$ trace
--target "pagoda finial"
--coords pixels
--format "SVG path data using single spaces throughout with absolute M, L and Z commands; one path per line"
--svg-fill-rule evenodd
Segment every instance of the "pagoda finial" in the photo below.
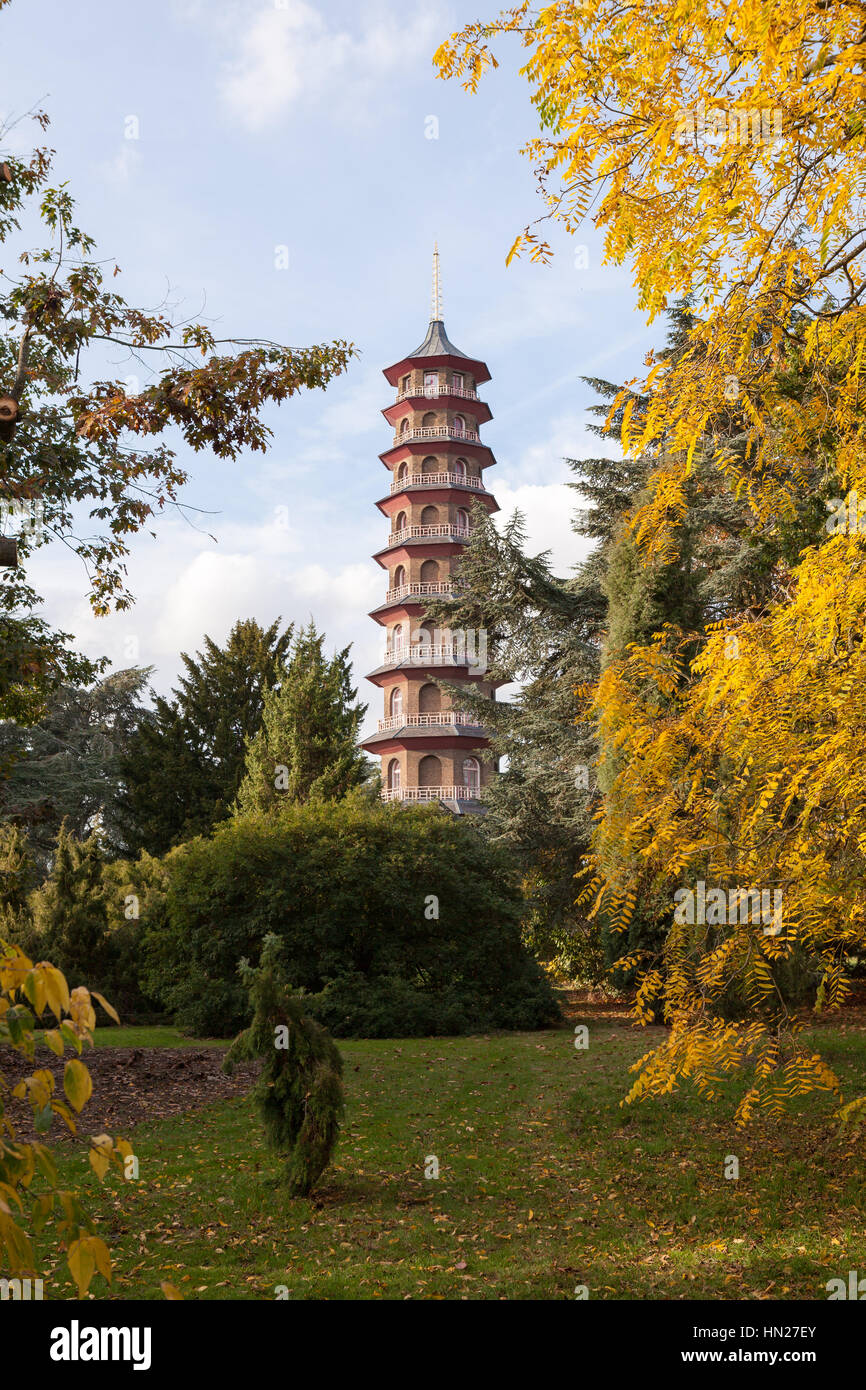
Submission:
M 434 242 L 432 286 L 431 307 L 431 321 L 442 321 L 442 310 L 438 242 Z

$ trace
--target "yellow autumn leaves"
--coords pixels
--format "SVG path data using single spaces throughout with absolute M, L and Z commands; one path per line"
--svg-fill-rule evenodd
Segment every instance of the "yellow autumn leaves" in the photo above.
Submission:
M 712 469 L 720 489 L 747 502 L 757 535 L 793 533 L 805 498 L 818 516 L 828 499 L 866 500 L 866 78 L 861 8 L 817 0 L 588 0 L 532 6 L 525 0 L 495 20 L 469 24 L 435 54 L 439 72 L 475 89 L 503 36 L 517 35 L 541 132 L 524 146 L 538 173 L 547 215 L 574 233 L 589 213 L 604 236 L 605 260 L 632 267 L 637 305 L 651 319 L 688 295 L 697 318 L 683 353 L 649 362 L 646 377 L 626 385 L 647 404 L 624 413 L 622 436 L 627 453 L 655 461 L 649 487 L 629 521 L 647 564 L 673 562 L 696 462 Z M 817 972 L 819 1007 L 843 1003 L 851 960 L 866 955 L 866 672 L 866 525 L 823 531 L 820 523 L 773 573 L 773 601 L 727 613 L 694 658 L 694 637 L 669 627 L 607 668 L 591 703 L 610 777 L 595 841 L 595 881 L 586 901 L 627 927 L 639 900 L 663 911 L 677 886 L 703 878 L 726 888 L 771 886 L 784 894 L 783 930 L 772 934 L 755 922 L 672 924 L 660 956 L 629 958 L 644 966 L 637 1011 L 645 1020 L 661 1002 L 671 1031 L 666 1044 L 640 1061 L 632 1096 L 668 1091 L 686 1077 L 710 1094 L 733 1066 L 752 1068 L 738 1119 L 815 1089 L 837 1089 L 832 1071 L 802 1043 L 795 995 L 780 984 L 787 970 Z M 510 250 L 544 260 L 551 252 L 537 229 L 528 226 Z M 842 1112 L 847 1120 L 865 1114 L 862 1101 Z M 624 389 L 610 416 L 630 398 Z
M 58 1096 L 54 1072 L 38 1067 L 13 1083 L 0 1075 L 0 1266 L 13 1274 L 36 1273 L 35 1254 L 25 1224 L 38 1236 L 53 1218 L 59 1238 L 66 1249 L 66 1262 L 82 1297 L 97 1272 L 111 1280 L 111 1261 L 107 1245 L 96 1236 L 75 1192 L 61 1190 L 50 1150 L 41 1142 L 20 1142 L 6 1104 L 10 1098 L 28 1103 L 37 1135 L 47 1133 L 55 1114 L 75 1133 L 77 1116 L 91 1098 L 93 1086 L 89 1071 L 79 1057 L 84 1046 L 91 1043 L 96 1020 L 92 1000 L 96 998 L 116 1022 L 117 1014 L 103 998 L 81 986 L 70 991 L 62 973 L 48 962 L 32 963 L 15 945 L 0 941 L 0 1041 L 31 1062 L 35 1055 L 38 1022 L 47 1009 L 54 1016 L 58 1027 L 44 1030 L 40 1040 L 60 1058 L 68 1046 L 76 1053 L 66 1061 L 63 1072 L 63 1099 Z M 91 1139 L 89 1157 L 92 1168 L 101 1180 L 112 1164 L 119 1165 L 133 1153 L 129 1142 L 102 1134 Z M 36 1178 L 44 1190 L 36 1190 Z

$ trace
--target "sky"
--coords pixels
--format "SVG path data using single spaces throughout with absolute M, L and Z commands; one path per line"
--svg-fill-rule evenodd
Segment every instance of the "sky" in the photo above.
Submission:
M 3 63 L 0 115 L 8 120 L 39 106 L 49 111 L 57 181 L 69 181 L 81 225 L 97 239 L 97 254 L 121 265 L 116 287 L 140 308 L 172 304 L 179 316 L 205 319 L 219 337 L 261 337 L 299 346 L 345 338 L 360 352 L 345 376 L 267 411 L 271 448 L 228 462 L 174 444 L 189 474 L 185 514 L 169 513 L 133 541 L 127 575 L 137 603 L 131 611 L 96 619 L 88 608 L 86 578 L 76 558 L 53 544 L 34 556 L 30 571 L 51 623 L 73 634 L 78 650 L 122 666 L 152 666 L 154 689 L 166 694 L 177 676 L 181 651 L 197 651 L 205 633 L 221 643 L 237 618 L 304 623 L 313 616 L 333 648 L 351 644 L 355 673 L 374 722 L 380 696 L 362 677 L 380 662 L 381 631 L 366 615 L 385 596 L 386 574 L 371 558 L 388 526 L 374 505 L 388 482 L 379 457 L 391 436 L 380 410 L 394 397 L 381 372 L 422 341 L 429 318 L 432 249 L 438 240 L 446 332 L 462 351 L 487 363 L 493 379 L 482 389 L 494 417 L 481 431 L 498 462 L 485 476 L 505 518 L 518 506 L 526 516 L 531 551 L 550 550 L 555 570 L 565 576 L 587 551 L 569 525 L 576 498 L 565 458 L 616 453 L 587 432 L 594 395 L 581 375 L 623 381 L 638 375 L 647 349 L 661 344 L 665 326 L 637 314 L 629 269 L 602 265 L 602 241 L 590 223 L 572 240 L 554 226 L 547 233 L 556 253 L 550 266 L 504 260 L 517 232 L 542 212 L 529 160 L 518 151 L 538 131 L 515 41 L 501 48 L 501 64 L 473 96 L 435 76 L 431 55 L 444 38 L 470 20 L 493 16 L 482 0 L 318 0 L 149 0 L 145 5 L 113 0 L 15 0 L 0 16 Z M 6 145 L 17 152 L 37 143 L 35 125 L 16 124 Z M 110 370 L 122 378 L 139 370 L 118 354 Z

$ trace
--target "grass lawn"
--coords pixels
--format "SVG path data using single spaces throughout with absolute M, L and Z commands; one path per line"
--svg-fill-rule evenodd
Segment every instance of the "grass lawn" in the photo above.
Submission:
M 346 1064 L 347 1116 L 335 1160 L 310 1200 L 290 1200 L 266 1180 L 279 1173 L 279 1159 L 263 1148 L 260 1124 L 249 1099 L 223 1101 L 179 1119 L 141 1125 L 131 1134 L 140 1165 L 139 1181 L 124 1183 L 113 1174 L 101 1186 L 81 1156 L 63 1147 L 61 1175 L 78 1186 L 115 1256 L 115 1295 L 161 1299 L 160 1280 L 169 1279 L 190 1299 L 274 1298 L 283 1284 L 292 1299 L 413 1298 L 574 1298 L 576 1285 L 587 1285 L 591 1299 L 824 1298 L 826 1280 L 866 1268 L 866 1147 L 826 1122 L 833 1098 L 809 1099 L 786 1124 L 759 1119 L 742 1135 L 731 1126 L 733 1099 L 713 1107 L 687 1093 L 623 1110 L 618 1104 L 628 1085 L 627 1066 L 651 1044 L 622 1018 L 589 1017 L 590 1048 L 578 1052 L 568 1030 L 484 1037 L 340 1043 Z M 845 1027 L 812 1035 L 842 1079 L 847 1099 L 865 1089 L 866 1031 Z M 724 1179 L 725 1158 L 739 1157 L 739 1181 Z M 424 1179 L 426 1156 L 438 1157 L 439 1179 Z M 64 1284 L 45 1283 L 47 1297 L 72 1296 Z M 109 1286 L 97 1276 L 91 1294 L 110 1297 Z
M 137 1047 L 135 1048 L 225 1046 L 225 1040 L 215 1039 L 203 1039 L 187 1036 L 174 1027 L 163 1025 L 131 1026 L 120 1026 L 112 1024 L 95 1028 L 93 1035 L 95 1047 Z M 38 1043 L 42 1042 L 42 1033 L 36 1029 L 35 1038 Z
M 94 1029 L 94 1042 L 96 1047 L 135 1047 L 139 1048 L 168 1047 L 175 1048 L 180 1047 L 225 1046 L 225 1040 L 201 1039 L 188 1036 L 176 1028 L 163 1025 L 141 1026 L 125 1026 L 110 1025 Z

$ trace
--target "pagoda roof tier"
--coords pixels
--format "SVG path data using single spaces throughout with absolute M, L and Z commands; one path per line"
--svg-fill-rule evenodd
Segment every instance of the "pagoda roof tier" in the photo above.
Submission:
M 390 663 L 377 669 L 379 678 L 372 682 L 383 689 L 408 679 L 412 679 L 417 673 L 419 680 L 425 683 L 431 679 L 429 671 L 420 664 L 411 664 L 401 665 Z M 453 685 L 483 684 L 495 690 L 508 683 L 504 680 L 492 680 L 488 671 L 480 674 L 475 667 L 465 665 L 451 668 L 453 673 L 448 679 Z
M 411 370 L 417 362 L 428 367 L 439 366 L 450 366 L 467 371 L 477 384 L 490 380 L 490 373 L 482 361 L 469 357 L 448 340 L 443 319 L 432 319 L 429 324 L 426 336 L 421 344 L 398 362 L 382 371 L 391 386 L 396 386 L 400 376 Z
M 401 393 L 396 400 L 380 411 L 387 421 L 392 427 L 406 412 L 406 403 L 416 401 L 424 403 L 429 410 L 438 407 L 458 410 L 468 415 L 479 425 L 490 421 L 493 417 L 488 404 L 465 392 L 453 392 L 443 388 L 432 394 L 421 388 L 417 388 Z
M 428 666 L 407 656 L 404 661 L 388 661 L 368 674 L 366 678 L 376 685 L 383 688 L 397 680 L 412 675 L 425 682 L 430 681 L 443 680 L 454 684 L 467 679 L 492 685 L 502 684 L 496 682 L 488 681 L 487 676 L 465 660 L 446 664 L 444 661 L 431 661 Z
M 457 484 L 426 484 L 410 485 L 395 491 L 377 501 L 375 505 L 387 518 L 395 515 L 401 508 L 411 503 L 421 504 L 427 501 L 433 502 L 463 504 L 476 498 L 482 502 L 490 514 L 501 509 L 491 493 L 470 487 L 462 488 Z
M 413 622 L 424 614 L 427 605 L 423 599 L 411 600 L 404 599 L 386 602 L 367 614 L 382 627 L 386 627 L 390 624 L 404 620 L 409 623 Z
M 477 439 L 461 438 L 453 433 L 442 436 L 435 434 L 397 441 L 379 455 L 385 467 L 392 469 L 404 459 L 418 454 L 429 455 L 445 452 L 472 457 L 477 460 L 482 468 L 494 466 L 496 461 L 491 448 Z
M 464 552 L 468 538 L 450 540 L 446 537 L 421 536 L 408 538 L 395 545 L 385 545 L 371 557 L 383 568 L 387 570 L 392 560 L 408 565 L 411 558 L 439 558 L 459 555 Z
M 397 622 L 404 620 L 411 623 L 425 611 L 426 603 L 420 598 L 415 601 L 397 600 L 384 603 L 368 615 L 381 626 L 386 626 L 390 623 Z
M 448 746 L 464 751 L 469 747 L 489 747 L 490 743 L 482 726 L 452 726 L 440 728 L 414 729 L 410 726 L 399 730 L 374 734 L 363 740 L 361 746 L 365 749 L 382 755 L 406 749 L 415 751 L 426 750 L 448 751 Z

